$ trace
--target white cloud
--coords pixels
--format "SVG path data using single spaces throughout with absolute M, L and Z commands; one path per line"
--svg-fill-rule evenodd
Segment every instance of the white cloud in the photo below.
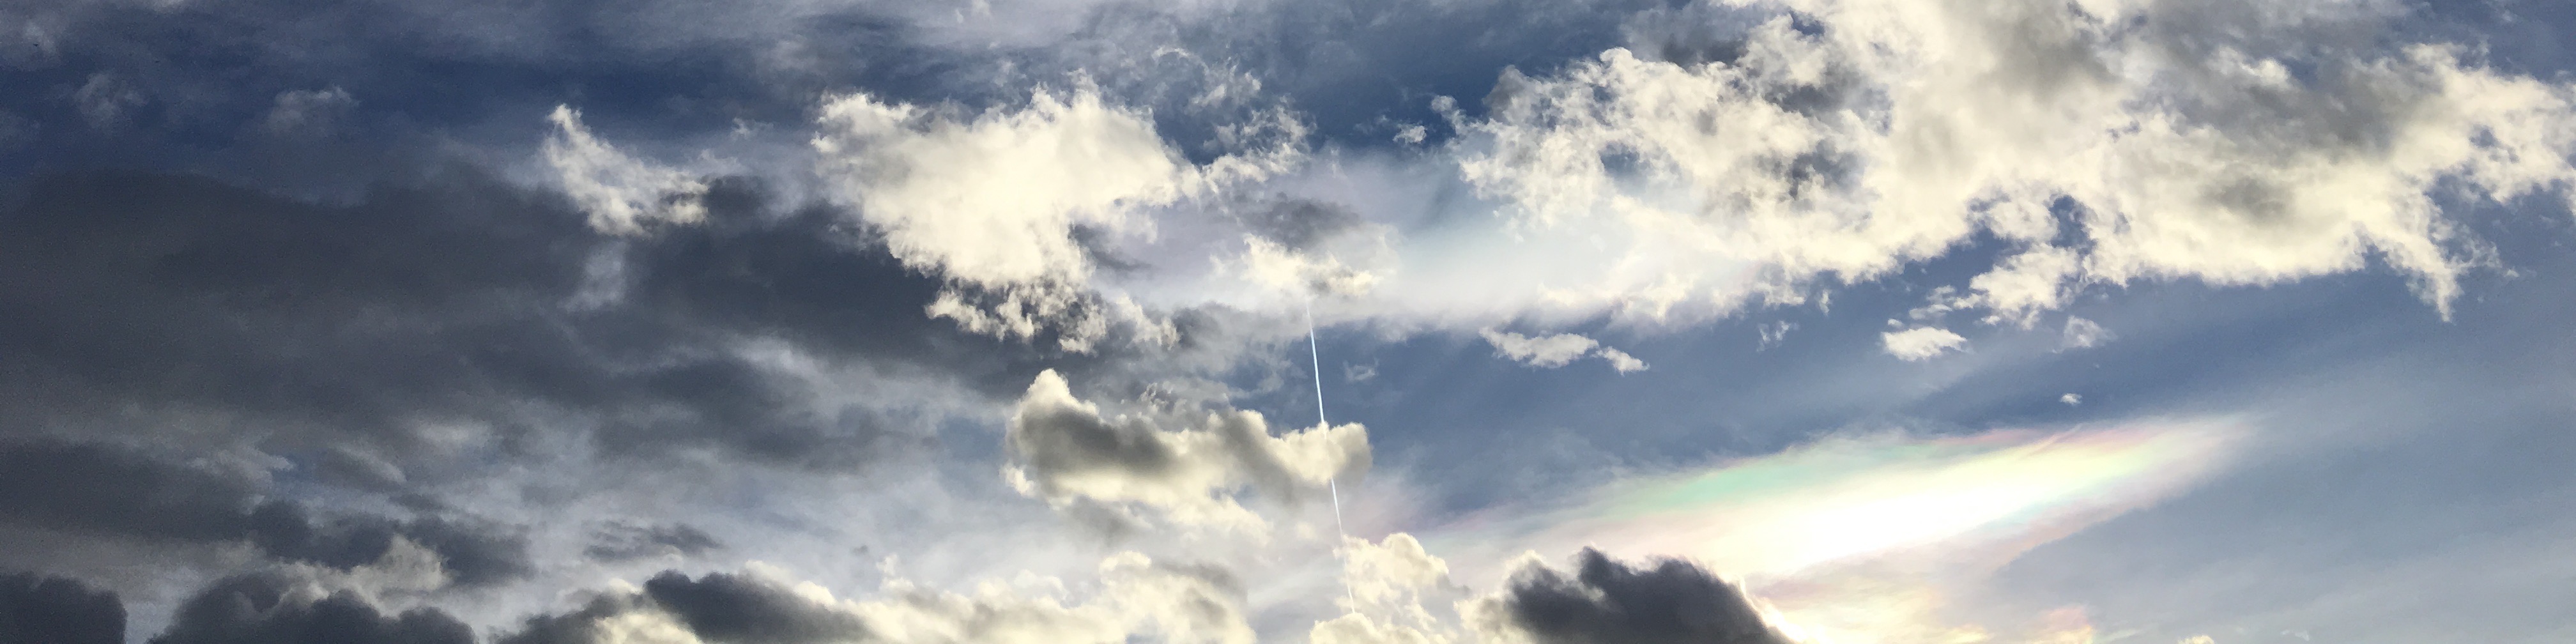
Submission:
M 2059 398 L 2060 402 L 2069 406 L 2075 406 L 2080 405 L 2082 399 L 2080 395 L 2073 393 L 2066 393 Z
M 1616 372 L 1625 374 L 1649 369 L 1647 363 L 1621 350 L 1600 344 L 1595 340 L 1578 334 L 1564 333 L 1545 336 L 1526 336 L 1488 328 L 1479 331 L 1480 336 L 1496 349 L 1496 355 L 1541 368 L 1561 367 L 1585 356 L 1597 357 L 1608 363 Z
M 1610 364 L 1615 371 L 1623 374 L 1646 370 L 1650 367 L 1643 361 L 1632 356 L 1618 349 L 1604 346 L 1595 353 Z
M 905 578 L 889 577 L 876 596 L 863 600 L 839 598 L 821 585 L 794 579 L 778 567 L 753 560 L 735 577 L 732 601 L 757 601 L 758 607 L 722 606 L 719 599 L 699 610 L 734 611 L 726 619 L 764 619 L 790 623 L 765 624 L 777 632 L 796 633 L 795 641 L 844 641 L 895 644 L 1117 644 L 1141 639 L 1179 643 L 1248 644 L 1255 639 L 1242 608 L 1242 592 L 1221 572 L 1160 564 L 1137 552 L 1123 552 L 1102 559 L 1098 566 L 1099 586 L 1086 596 L 1073 596 L 1065 580 L 1025 573 L 1008 583 L 987 580 L 969 594 L 931 589 Z M 564 639 L 605 644 L 697 644 L 707 639 L 658 603 L 644 600 L 633 586 L 621 582 L 600 601 L 551 628 Z
M 2060 350 L 2064 350 L 2094 347 L 2118 337 L 2097 323 L 2084 318 L 2069 316 L 2062 329 Z
M 1228 588 L 1217 579 L 1159 565 L 1144 555 L 1127 551 L 1104 559 L 1099 569 L 1106 586 L 1090 601 L 1068 606 L 1056 598 L 994 584 L 984 584 L 972 595 L 925 590 L 900 581 L 888 584 L 886 599 L 844 603 L 843 607 L 862 618 L 874 640 L 903 644 L 993 644 L 1120 643 L 1155 634 L 1160 641 L 1247 644 L 1255 638 L 1243 615 L 1239 589 Z
M 2562 188 L 2575 178 L 2576 118 L 2569 86 L 2496 72 L 2464 61 L 2461 49 L 2428 45 L 2381 52 L 2328 39 L 2326 24 L 2361 25 L 2380 18 L 2371 3 L 2310 2 L 2258 9 L 2182 3 L 2002 1 L 1964 12 L 1946 4 L 1880 0 L 1795 0 L 1779 3 L 1814 26 L 1799 30 L 1785 16 L 1750 29 L 1735 61 L 1682 66 L 1615 49 L 1542 79 L 1507 72 L 1495 90 L 1490 120 L 1453 117 L 1463 136 L 1451 145 L 1469 182 L 1510 205 L 1523 231 L 1623 242 L 1626 261 L 1665 267 L 1662 279 L 1603 285 L 1592 300 L 1607 310 L 1652 318 L 1692 302 L 1717 311 L 1836 279 L 1870 279 L 1987 234 L 2019 249 L 1971 282 L 1962 303 L 1986 310 L 1989 322 L 2027 323 L 2083 286 L 2180 277 L 2221 285 L 2258 285 L 2360 269 L 2371 256 L 2408 276 L 2424 299 L 2447 312 L 2460 274 L 2491 256 L 2436 207 L 2432 194 L 2453 181 L 2469 195 L 2497 199 Z
M 969 118 L 907 104 L 881 102 L 865 94 L 840 97 L 823 106 L 823 131 L 812 144 L 827 157 L 825 170 L 842 196 L 869 222 L 882 228 L 891 251 L 911 267 L 935 271 L 950 279 L 991 288 L 1045 282 L 1080 283 L 1092 269 L 1071 233 L 1077 225 L 1117 232 L 1144 225 L 1130 209 L 1176 202 L 1191 190 L 1192 167 L 1158 137 L 1146 115 L 1109 106 L 1088 89 L 1064 99 L 1042 91 L 1022 110 L 995 109 Z
M 1340 617 L 1319 622 L 1310 630 L 1308 641 L 1314 644 L 1442 644 L 1459 640 L 1456 627 L 1425 607 L 1427 602 L 1438 606 L 1465 597 L 1466 589 L 1451 582 L 1447 563 L 1427 552 L 1414 536 L 1399 531 L 1373 543 L 1360 539 L 1344 538 L 1342 551 L 1343 565 L 1342 580 L 1348 591 L 1348 612 Z
M 1965 339 L 1956 333 L 1937 327 L 1918 327 L 1899 331 L 1882 333 L 1883 347 L 1888 354 L 1907 361 L 1919 361 L 1938 356 L 1944 352 L 1957 349 L 1964 345 Z
M 1194 416 L 1178 412 L 1152 417 L 1132 415 L 1104 416 L 1097 405 L 1074 398 L 1066 381 L 1051 370 L 1038 375 L 1007 424 L 1005 442 L 1011 458 L 1004 475 L 1016 490 L 1061 508 L 1087 503 L 1148 508 L 1178 524 L 1255 531 L 1266 523 L 1237 502 L 1236 494 L 1245 487 L 1266 494 L 1294 497 L 1343 476 L 1365 470 L 1371 457 L 1364 427 L 1354 423 L 1271 435 L 1262 415 L 1251 411 L 1223 410 Z M 1183 429 L 1165 430 L 1163 424 L 1186 423 Z
M 1245 239 L 1246 249 L 1239 266 L 1246 279 L 1263 287 L 1285 293 L 1306 293 L 1343 296 L 1364 295 L 1383 278 L 1376 273 L 1347 266 L 1337 257 L 1295 252 L 1275 243 L 1248 235 Z
M 1066 97 L 1039 90 L 1026 107 L 993 109 L 971 115 L 879 100 L 865 93 L 843 96 L 825 103 L 814 147 L 825 157 L 821 169 L 833 193 L 882 234 L 890 251 L 908 266 L 996 295 L 981 301 L 952 290 L 930 309 L 934 315 L 954 318 L 971 330 L 1007 337 L 1031 337 L 1050 327 L 1064 332 L 1067 349 L 1082 350 L 1106 332 L 1106 323 L 1078 311 L 1096 267 L 1076 232 L 1087 229 L 1107 238 L 1152 235 L 1154 226 L 1140 211 L 1172 205 L 1232 182 L 1267 176 L 1296 157 L 1288 147 L 1222 157 L 1206 165 L 1192 165 L 1158 135 L 1148 114 L 1107 104 L 1097 91 L 1085 86 Z
M 1789 332 L 1798 328 L 1795 323 L 1784 321 L 1780 321 L 1773 323 L 1765 323 L 1758 326 L 1759 339 L 1757 345 L 1757 351 L 1764 350 L 1779 346 Z
M 1515 333 L 1484 329 L 1478 333 L 1495 348 L 1498 355 L 1536 367 L 1547 368 L 1561 367 L 1591 352 L 1598 344 L 1594 339 L 1575 334 L 1559 334 L 1537 337 L 1523 336 Z
M 693 175 L 633 158 L 593 136 L 581 123 L 579 112 L 561 104 L 549 116 L 557 131 L 543 144 L 542 156 L 556 172 L 563 188 L 587 214 L 591 228 L 610 234 L 641 234 L 647 222 L 696 223 L 705 217 L 702 199 L 708 186 Z

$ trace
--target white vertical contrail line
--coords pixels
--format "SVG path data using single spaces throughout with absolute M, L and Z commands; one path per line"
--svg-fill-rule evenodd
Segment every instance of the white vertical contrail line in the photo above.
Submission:
M 1318 412 L 1319 430 L 1330 430 L 1330 425 L 1327 418 L 1321 380 L 1320 354 L 1316 337 L 1316 323 L 1312 311 L 1310 298 L 1305 305 L 1305 312 L 1309 328 L 1310 363 L 1313 376 Z M 1347 541 L 1347 531 L 1344 524 L 1338 496 L 1337 473 L 1328 478 L 1328 488 L 1330 492 L 1338 536 Z M 1345 583 L 1345 591 L 1352 611 L 1357 612 L 1359 607 L 1353 590 Z
M 1316 329 L 1315 318 L 1311 312 L 1311 299 L 1306 307 L 1306 316 L 1309 323 L 1309 343 L 1311 364 L 1318 410 L 1319 427 L 1329 429 L 1330 425 L 1326 415 L 1326 410 L 1322 388 L 1319 350 L 1316 338 Z M 1337 476 L 1328 479 L 1328 488 L 1331 492 L 1333 506 L 1336 519 L 1337 531 L 1346 534 L 1338 501 Z

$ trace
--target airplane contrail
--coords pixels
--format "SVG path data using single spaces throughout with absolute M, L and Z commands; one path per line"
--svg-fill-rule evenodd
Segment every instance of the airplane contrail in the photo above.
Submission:
M 1319 430 L 1330 430 L 1330 425 L 1327 418 L 1321 378 L 1320 353 L 1316 337 L 1316 321 L 1311 309 L 1311 296 L 1305 306 L 1305 316 L 1308 322 L 1310 359 L 1318 411 Z M 1336 524 L 1337 535 L 1346 542 L 1347 531 L 1343 521 L 1337 486 L 1338 472 L 1327 478 Z M 1349 601 L 1350 610 L 1356 613 L 1359 607 L 1353 590 L 1345 583 L 1346 597 Z

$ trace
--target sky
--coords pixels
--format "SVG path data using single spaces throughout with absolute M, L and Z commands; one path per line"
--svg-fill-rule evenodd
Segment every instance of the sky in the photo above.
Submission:
M 717 4 L 663 0 L 19 0 L 0 11 L 0 643 L 727 644 L 754 643 L 1878 644 L 2560 643 L 2576 637 L 2576 27 L 2576 5 L 2540 0 L 759 0 Z

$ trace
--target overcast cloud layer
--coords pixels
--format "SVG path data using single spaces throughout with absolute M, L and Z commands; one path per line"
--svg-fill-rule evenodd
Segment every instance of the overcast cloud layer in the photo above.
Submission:
M 2272 0 L 1127 0 L 307 3 L 266 0 L 37 0 L 1 6 L 0 223 L 0 643 L 1316 642 L 1320 643 L 2559 642 L 2573 638 L 2576 317 L 2576 9 L 2528 0 Z

